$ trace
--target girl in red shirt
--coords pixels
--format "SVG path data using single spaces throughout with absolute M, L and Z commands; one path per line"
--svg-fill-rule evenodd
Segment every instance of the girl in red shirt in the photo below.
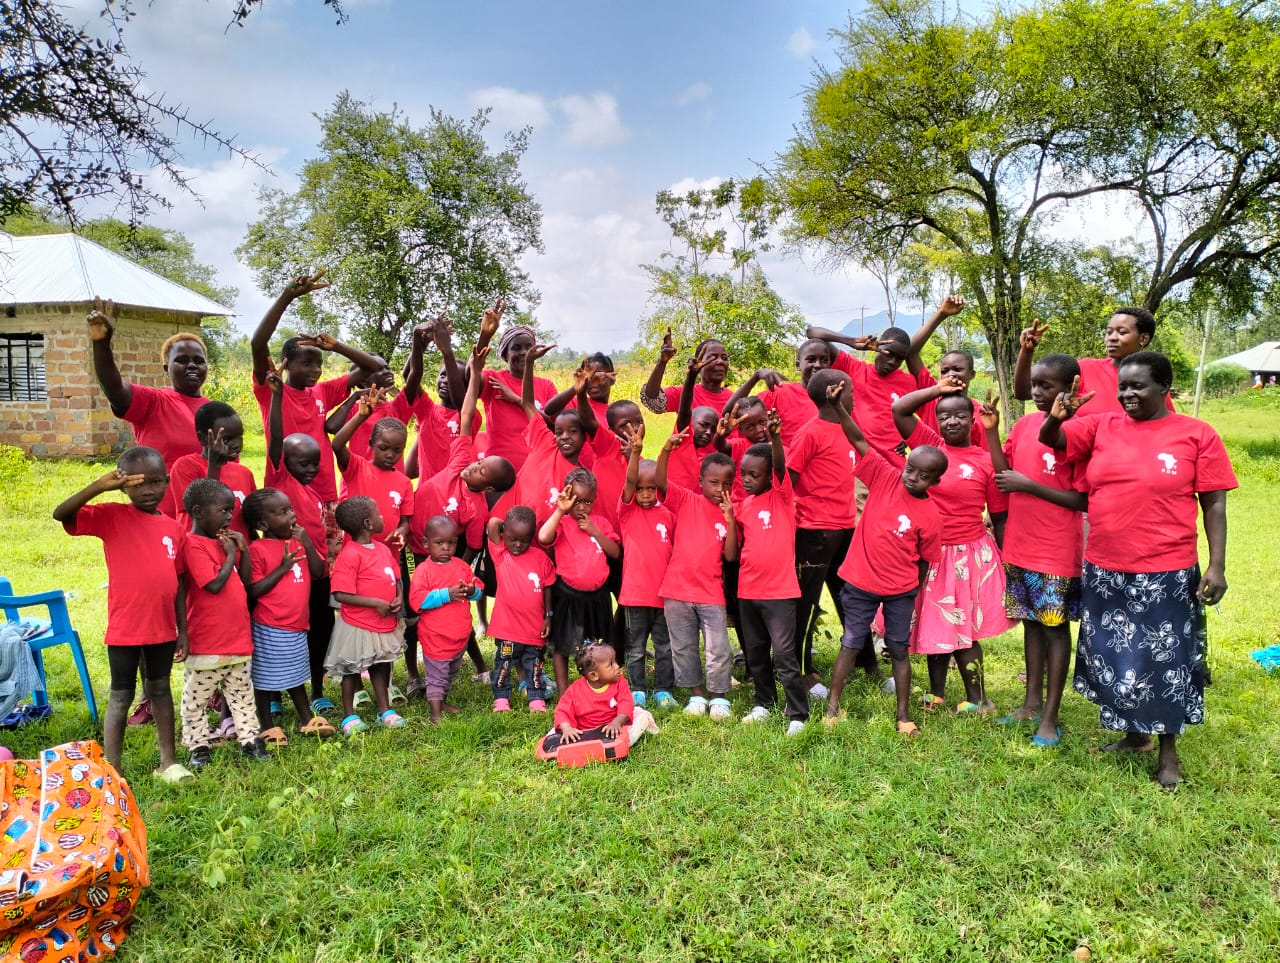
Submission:
M 608 560 L 620 557 L 621 551 L 616 532 L 605 518 L 594 510 L 597 494 L 597 483 L 592 473 L 579 467 L 566 475 L 554 510 L 538 531 L 538 544 L 552 548 L 556 562 L 557 578 L 553 588 L 552 619 L 550 631 L 557 688 L 563 693 L 568 684 L 568 657 L 585 640 L 602 640 L 608 638 L 613 622 L 607 583 L 609 571 Z M 562 524 L 567 515 L 571 521 Z
M 262 739 L 268 745 L 285 745 L 287 740 L 282 729 L 272 721 L 273 702 L 283 690 L 291 696 L 303 735 L 332 736 L 336 730 L 309 706 L 306 685 L 310 677 L 307 638 L 311 579 L 325 576 L 325 562 L 299 520 L 287 496 L 273 488 L 262 488 L 249 495 L 242 506 L 244 519 L 250 530 L 249 554 L 252 578 L 247 587 L 248 599 L 254 604 L 251 625 L 254 648 L 250 669 Z
M 898 432 L 911 448 L 927 445 L 939 448 L 948 459 L 947 471 L 930 495 L 943 519 L 941 559 L 929 569 L 925 585 L 916 602 L 916 617 L 911 652 L 927 654 L 931 694 L 924 697 L 925 708 L 932 709 L 944 704 L 947 669 L 954 653 L 967 695 L 957 706 L 956 712 L 986 714 L 996 711 L 985 692 L 981 640 L 999 635 L 1017 625 L 1004 611 L 1005 577 L 999 547 L 1007 511 L 1007 496 L 996 487 L 994 468 L 986 448 L 971 445 L 973 409 L 960 378 L 909 393 L 892 404 L 892 412 Z M 913 412 L 934 399 L 941 435 L 922 425 Z M 987 531 L 983 522 L 984 510 L 990 514 L 996 538 Z
M 334 562 L 330 581 L 333 597 L 341 605 L 325 660 L 325 667 L 331 678 L 341 678 L 343 710 L 342 731 L 350 737 L 369 728 L 355 712 L 355 695 L 361 688 L 361 674 L 367 670 L 372 685 L 379 722 L 390 728 L 402 728 L 406 722 L 389 704 L 389 688 L 392 666 L 405 647 L 400 617 L 403 607 L 398 561 L 387 546 L 373 538 L 384 526 L 375 500 L 359 495 L 341 502 L 336 509 L 336 522 L 350 538 Z
M 1006 577 L 1006 613 L 1023 624 L 1026 688 L 1023 704 L 998 722 L 1009 724 L 1025 721 L 1040 722 L 1032 743 L 1041 748 L 1054 748 L 1060 740 L 1058 716 L 1071 656 L 1070 622 L 1080 618 L 1083 538 L 1083 512 L 1087 507 L 1083 465 L 1075 465 L 1039 441 L 1038 434 L 1047 412 L 1059 394 L 1069 391 L 1080 370 L 1075 359 L 1065 354 L 1049 354 L 1036 363 L 1031 372 L 1031 394 L 1037 410 L 1014 423 L 1002 448 L 998 433 L 998 409 L 993 405 L 983 406 L 983 420 L 998 487 L 1009 495 L 1009 512 L 1002 552 Z
M 617 663 L 615 650 L 606 643 L 589 642 L 577 649 L 575 659 L 580 675 L 564 692 L 556 706 L 553 731 L 542 742 L 543 751 L 553 751 L 564 743 L 573 743 L 585 738 L 616 739 L 626 730 L 629 745 L 634 745 L 645 732 L 657 732 L 657 726 L 651 714 L 645 708 L 635 706 L 627 681 Z
M 488 371 L 483 377 L 480 398 L 484 405 L 488 424 L 487 453 L 504 457 L 518 470 L 529 454 L 523 435 L 528 420 L 518 402 L 512 402 L 502 389 L 516 396 L 525 377 L 525 363 L 535 345 L 535 333 L 529 326 L 513 325 L 506 330 L 498 343 L 498 355 L 509 365 L 506 371 Z M 487 348 L 500 323 L 506 302 L 499 300 L 482 318 L 478 348 Z M 544 378 L 532 378 L 532 402 L 539 412 L 558 393 L 554 383 Z

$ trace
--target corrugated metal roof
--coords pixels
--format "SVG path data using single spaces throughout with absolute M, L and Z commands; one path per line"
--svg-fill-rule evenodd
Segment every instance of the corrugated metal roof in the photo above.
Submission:
M 13 236 L 0 232 L 0 303 L 37 304 L 91 302 L 97 295 L 123 305 L 186 312 L 199 315 L 231 316 L 232 310 L 89 240 L 70 233 L 32 236 Z
M 1274 341 L 1266 341 L 1244 351 L 1210 362 L 1209 366 L 1216 364 L 1233 364 L 1251 371 L 1280 371 L 1280 342 Z

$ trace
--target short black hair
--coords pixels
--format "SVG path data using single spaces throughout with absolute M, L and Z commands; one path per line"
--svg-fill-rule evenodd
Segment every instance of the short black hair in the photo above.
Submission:
M 834 350 L 829 342 L 815 338 L 810 338 L 802 342 L 796 349 L 796 356 L 798 361 L 800 355 L 810 346 L 820 346 L 826 353 L 830 361 Z
M 504 519 L 504 524 L 526 524 L 532 526 L 536 526 L 536 515 L 531 507 L 524 505 L 516 505 L 509 509 Z
M 768 463 L 772 464 L 773 449 L 771 443 L 755 443 L 750 446 L 743 452 L 742 457 L 757 457 L 765 459 Z
M 505 492 L 511 489 L 515 484 L 517 475 L 513 464 L 505 457 L 494 455 L 487 455 L 486 460 L 495 459 L 494 469 L 492 473 L 492 487 L 495 492 Z
M 884 341 L 887 340 L 892 341 L 909 346 L 911 341 L 910 334 L 903 329 L 896 327 L 889 327 L 880 333 L 880 340 Z
M 197 435 L 202 437 L 208 432 L 212 430 L 217 422 L 226 418 L 239 417 L 235 409 L 227 403 L 215 400 L 206 402 L 197 409 L 194 416 L 194 425 Z
M 1136 352 L 1126 357 L 1121 361 L 1120 369 L 1132 366 L 1146 367 L 1153 381 L 1167 392 L 1173 386 L 1173 371 L 1171 363 L 1167 357 L 1159 352 L 1146 350 Z
M 138 445 L 127 449 L 118 457 L 117 468 L 129 474 L 135 473 L 129 470 L 153 459 L 167 469 L 163 457 L 159 451 L 151 447 Z
M 1073 379 L 1080 375 L 1080 368 L 1077 359 L 1069 354 L 1061 353 L 1052 353 L 1042 357 L 1035 362 L 1035 366 L 1044 366 L 1051 371 L 1055 379 L 1068 386 L 1072 383 Z
M 340 529 L 347 534 L 353 537 L 360 532 L 365 522 L 376 508 L 375 500 L 368 496 L 353 496 L 340 502 L 335 511 L 335 519 Z
M 193 480 L 188 486 L 183 495 L 183 506 L 187 514 L 194 516 L 197 508 L 203 508 L 211 505 L 218 497 L 234 498 L 232 490 L 219 480 L 206 477 Z
M 1146 334 L 1149 338 L 1154 336 L 1157 323 L 1154 314 L 1149 310 L 1140 306 L 1125 306 L 1114 309 L 1113 314 L 1122 314 L 1134 318 L 1139 333 Z
M 730 456 L 722 452 L 717 451 L 713 451 L 702 460 L 699 471 L 700 478 L 704 475 L 709 467 L 729 467 L 731 470 L 735 468 L 733 460 Z
M 811 400 L 820 408 L 827 404 L 827 391 L 834 384 L 841 382 L 846 383 L 845 392 L 852 391 L 852 382 L 848 375 L 834 368 L 827 368 L 815 372 L 811 377 L 807 386 L 807 391 Z
M 634 401 L 627 399 L 621 399 L 610 403 L 606 410 L 606 421 L 611 430 L 620 418 L 630 409 L 634 409 L 640 413 L 639 405 Z
M 563 490 L 568 491 L 575 485 L 581 485 L 598 494 L 598 483 L 594 474 L 588 469 L 579 467 L 571 470 L 565 476 L 563 483 Z
M 974 355 L 966 349 L 951 349 L 944 352 L 940 358 L 944 358 L 950 356 L 960 356 L 964 357 L 971 372 L 976 371 L 976 363 Z

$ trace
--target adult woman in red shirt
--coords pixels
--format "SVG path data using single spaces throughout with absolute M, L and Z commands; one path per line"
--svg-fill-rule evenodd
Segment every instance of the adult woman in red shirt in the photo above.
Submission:
M 1085 469 L 1091 524 L 1085 550 L 1081 620 L 1074 689 L 1099 705 L 1102 726 L 1126 734 L 1103 749 L 1118 752 L 1146 752 L 1154 749 L 1152 735 L 1160 737 L 1156 779 L 1163 788 L 1176 787 L 1182 776 L 1175 742 L 1186 726 L 1203 722 L 1207 640 L 1204 605 L 1218 603 L 1225 593 L 1226 492 L 1238 485 L 1221 440 L 1208 424 L 1165 408 L 1173 372 L 1167 357 L 1143 350 L 1128 356 L 1118 368 L 1118 402 L 1123 411 L 1071 418 L 1093 395 L 1079 396 L 1077 387 L 1058 396 L 1039 433 L 1041 443 L 1066 452 L 1069 462 L 1088 462 Z M 1197 507 L 1202 515 L 1209 551 L 1208 567 L 1202 573 L 1197 558 Z

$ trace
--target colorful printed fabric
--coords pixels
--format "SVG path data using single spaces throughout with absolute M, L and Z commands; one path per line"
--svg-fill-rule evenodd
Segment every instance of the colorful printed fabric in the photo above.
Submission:
M 1006 575 L 1006 586 L 1004 602 L 1007 615 L 1012 619 L 1037 622 L 1049 627 L 1055 627 L 1080 618 L 1082 589 L 1080 578 L 1047 574 L 1026 569 L 1006 562 L 1004 566 Z
M 1083 613 L 1081 617 L 1074 685 L 1076 691 L 1099 706 L 1101 726 L 1116 731 L 1156 734 L 1181 734 L 1186 725 L 1203 723 L 1207 635 L 1204 607 L 1195 594 L 1201 577 L 1198 565 L 1179 570 L 1132 574 L 1105 569 L 1085 561 L 1083 572 Z
M 0 959 L 94 961 L 114 955 L 126 934 L 142 891 L 149 883 L 145 830 L 135 798 L 126 781 L 103 759 L 102 748 L 94 741 L 70 743 L 42 751 L 40 760 L 13 760 L 0 763 Z

